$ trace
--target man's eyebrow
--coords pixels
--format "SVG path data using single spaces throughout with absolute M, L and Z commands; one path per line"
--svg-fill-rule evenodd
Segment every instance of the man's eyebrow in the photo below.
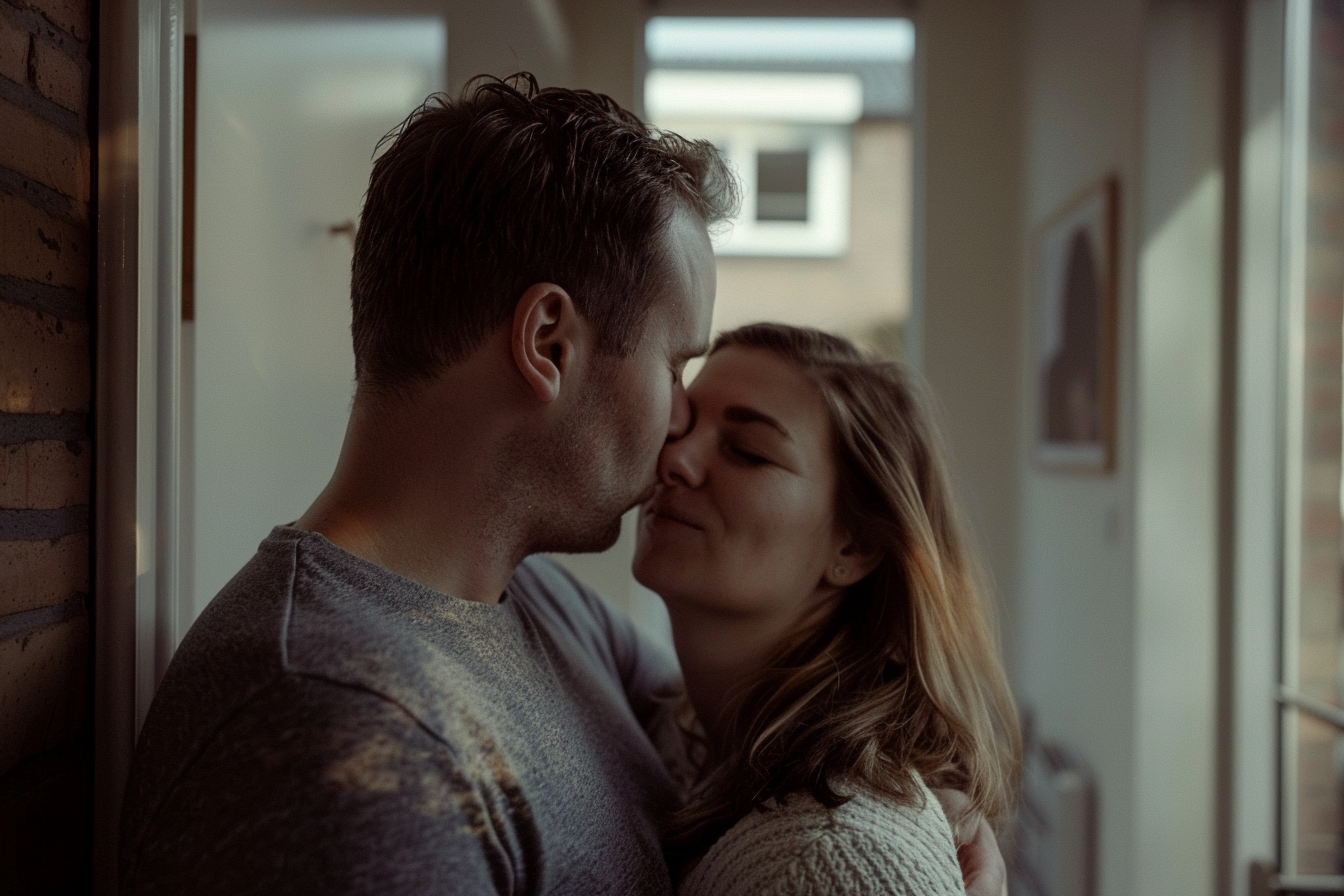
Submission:
M 760 411 L 745 406 L 735 405 L 724 409 L 724 420 L 735 423 L 759 423 L 764 424 L 774 429 L 787 439 L 791 439 L 791 435 L 783 425 L 774 418 Z

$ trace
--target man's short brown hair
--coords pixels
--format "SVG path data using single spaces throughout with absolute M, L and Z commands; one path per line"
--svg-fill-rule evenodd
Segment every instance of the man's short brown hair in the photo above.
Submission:
M 481 77 L 469 83 L 459 99 L 433 95 L 386 138 L 392 142 L 374 166 L 355 243 L 352 271 L 353 336 L 359 389 L 397 388 L 463 359 L 510 316 L 521 294 L 533 283 L 553 282 L 565 289 L 596 332 L 600 351 L 623 356 L 635 348 L 647 313 L 660 296 L 666 275 L 662 236 L 676 208 L 685 206 L 711 225 L 732 216 L 738 200 L 737 183 L 713 145 L 654 130 L 603 94 L 556 88 L 539 89 L 532 75 L 524 73 L 503 80 Z

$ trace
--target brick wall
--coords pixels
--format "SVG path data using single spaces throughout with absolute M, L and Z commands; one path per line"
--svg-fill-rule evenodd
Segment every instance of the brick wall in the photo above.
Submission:
M 1341 516 L 1341 392 L 1344 357 L 1344 1 L 1319 0 L 1314 4 L 1308 185 L 1307 272 L 1303 363 L 1304 405 L 1301 572 L 1301 596 L 1299 684 L 1306 694 L 1339 706 L 1342 612 L 1344 592 Z M 1344 867 L 1344 817 L 1341 813 L 1342 780 L 1336 768 L 1336 730 L 1321 722 L 1305 717 L 1299 722 L 1298 785 L 1298 861 L 1302 873 L 1332 874 Z
M 87 0 L 0 0 L 0 883 L 6 894 L 75 892 L 88 890 L 90 729 L 88 724 L 90 547 L 88 530 L 91 463 L 88 417 L 90 398 L 90 76 L 91 16 Z

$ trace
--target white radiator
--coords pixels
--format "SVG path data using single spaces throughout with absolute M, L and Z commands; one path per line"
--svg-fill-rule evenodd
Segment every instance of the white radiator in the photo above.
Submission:
M 1009 854 L 1011 896 L 1092 896 L 1096 850 L 1095 831 L 1095 792 L 1089 776 L 1057 745 L 1037 742 L 1030 734 L 1030 725 L 1025 744 L 1022 797 Z

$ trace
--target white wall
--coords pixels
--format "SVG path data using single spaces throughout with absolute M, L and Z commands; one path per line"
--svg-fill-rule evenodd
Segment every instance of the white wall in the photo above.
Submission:
M 916 12 L 918 113 L 915 155 L 914 305 L 909 329 L 912 355 L 925 373 L 942 408 L 942 427 L 951 457 L 953 479 L 1007 619 L 1011 618 L 1017 565 L 1018 486 L 1017 435 L 1021 312 L 1021 264 L 1020 241 L 1023 193 L 1023 65 L 1026 3 L 1020 0 L 986 3 L 973 0 L 943 0 L 921 4 Z
M 571 43 L 563 15 L 555 0 L 471 0 L 451 3 L 440 0 L 434 4 L 448 22 L 447 90 L 454 96 L 467 80 L 479 74 L 488 74 L 503 77 L 521 70 L 532 71 L 542 85 L 567 83 L 570 78 Z M 385 8 L 388 4 L 362 1 L 368 7 Z M 424 4 L 427 0 L 399 0 Z
M 1162 0 L 1149 4 L 1146 37 L 1139 256 L 1137 273 L 1135 463 L 1135 777 L 1134 892 L 1210 893 L 1213 887 L 1216 744 L 1219 497 L 1218 492 L 1223 200 L 1225 187 L 1221 158 L 1223 106 L 1222 21 L 1216 0 Z
M 1020 697 L 1036 714 L 1041 734 L 1075 750 L 1098 782 L 1099 895 L 1213 893 L 1214 887 L 1218 586 L 1218 435 L 1223 193 L 1220 151 L 1224 91 L 1223 26 L 1218 4 L 1184 0 L 1097 2 L 1029 0 L 1026 78 L 1024 253 L 1030 253 L 1030 232 L 1080 190 L 1110 172 L 1120 177 L 1119 441 L 1116 470 L 1102 477 L 1045 472 L 1028 460 L 1033 431 L 1030 307 L 1023 305 L 1018 425 L 1020 502 L 1014 647 L 1016 684 Z
M 1145 4 L 1141 2 L 1079 3 L 1074 0 L 1034 0 L 1029 5 L 1027 48 L 1025 159 L 1026 187 L 1024 253 L 1030 253 L 1030 234 L 1080 191 L 1113 172 L 1120 181 L 1119 348 L 1119 442 L 1115 472 L 1106 476 L 1047 473 L 1031 461 L 1028 450 L 1034 436 L 1033 391 L 1039 379 L 1031 355 L 1033 311 L 1024 306 L 1017 444 L 1022 445 L 1017 600 L 1014 628 L 1015 677 L 1020 700 L 1035 713 L 1041 734 L 1073 748 L 1094 773 L 1099 790 L 1099 896 L 1119 896 L 1139 892 L 1134 887 L 1134 681 L 1133 410 L 1134 254 L 1140 174 L 1139 151 Z
M 648 10 L 639 0 L 563 0 L 562 6 L 571 46 L 571 79 L 567 86 L 592 90 L 607 94 L 625 108 L 638 111 L 642 109 L 643 31 Z

